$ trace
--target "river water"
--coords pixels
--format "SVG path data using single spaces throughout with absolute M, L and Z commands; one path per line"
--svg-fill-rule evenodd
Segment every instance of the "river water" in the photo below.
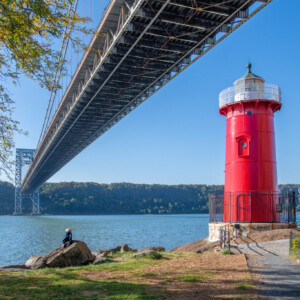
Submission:
M 93 252 L 99 249 L 115 247 L 120 244 L 125 243 L 131 247 L 139 249 L 143 247 L 152 246 L 162 246 L 169 250 L 187 243 L 204 238 L 208 236 L 208 227 L 209 215 L 115 215 L 113 216 L 4 216 L 0 216 L 0 265 L 17 264 L 23 264 L 32 255 L 39 255 L 47 253 L 61 246 L 61 241 L 65 234 L 64 229 L 70 227 L 73 231 L 73 239 L 84 241 Z

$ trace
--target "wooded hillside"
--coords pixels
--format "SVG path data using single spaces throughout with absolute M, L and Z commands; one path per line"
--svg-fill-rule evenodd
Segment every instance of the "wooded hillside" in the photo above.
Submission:
M 70 214 L 178 214 L 201 213 L 208 213 L 208 194 L 223 190 L 223 185 L 161 185 L 157 184 L 153 185 L 124 183 L 105 184 L 89 183 L 64 182 L 60 183 L 45 183 L 40 190 L 40 205 L 42 214 L 59 214 L 63 215 Z M 12 214 L 14 206 L 14 186 L 6 182 L 0 182 L 0 215 Z M 24 209 L 24 213 L 30 213 L 31 209 L 31 203 L 29 199 L 25 199 L 23 203 Z M 280 188 L 295 188 L 300 189 L 300 184 L 296 185 L 281 185 Z

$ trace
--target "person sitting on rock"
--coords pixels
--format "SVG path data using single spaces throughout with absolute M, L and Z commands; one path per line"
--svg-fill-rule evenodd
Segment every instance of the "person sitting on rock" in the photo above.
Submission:
M 72 230 L 69 228 L 68 227 L 65 231 L 66 233 L 65 237 L 62 242 L 63 242 L 63 243 L 62 247 L 65 248 L 70 245 L 72 244 Z

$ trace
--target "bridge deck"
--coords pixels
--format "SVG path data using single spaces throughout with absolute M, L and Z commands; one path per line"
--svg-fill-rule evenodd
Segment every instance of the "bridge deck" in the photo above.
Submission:
M 112 0 L 109 5 L 85 54 L 74 75 L 57 111 L 50 124 L 36 152 L 31 165 L 23 181 L 22 190 L 30 191 L 37 188 L 91 143 L 173 78 L 273 0 L 234 0 L 230 1 L 218 0 L 213 1 L 203 0 L 138 0 L 134 1 Z M 250 14 L 249 7 L 258 2 Z

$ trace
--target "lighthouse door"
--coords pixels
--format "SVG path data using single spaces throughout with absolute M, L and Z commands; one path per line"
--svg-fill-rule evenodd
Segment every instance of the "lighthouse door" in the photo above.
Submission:
M 245 194 L 241 194 L 237 196 L 237 221 L 240 222 L 250 222 L 251 209 L 250 206 L 250 195 Z

